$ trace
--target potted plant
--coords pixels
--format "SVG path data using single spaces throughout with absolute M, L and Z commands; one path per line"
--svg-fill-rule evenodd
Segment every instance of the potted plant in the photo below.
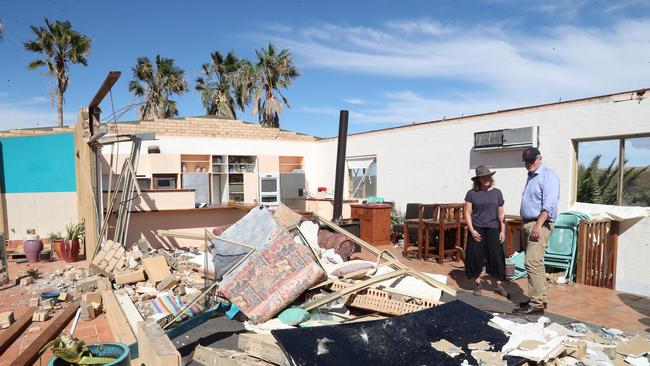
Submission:
M 61 245 L 63 241 L 63 238 L 60 232 L 56 232 L 56 233 L 53 232 L 48 235 L 52 248 L 54 251 L 58 259 L 62 259 L 63 257 L 62 251 L 61 249 Z
M 63 258 L 66 262 L 76 262 L 78 258 L 80 246 L 80 239 L 83 238 L 85 231 L 85 226 L 84 222 L 80 222 L 82 223 L 66 225 L 66 232 L 65 237 L 61 245 L 61 249 Z
M 36 233 L 35 229 L 28 229 L 23 239 L 23 246 L 25 254 L 29 262 L 36 262 L 40 261 L 40 254 L 43 249 L 43 245 L 42 241 Z
M 129 347 L 124 344 L 116 342 L 103 342 L 87 345 L 84 342 L 64 331 L 60 335 L 45 346 L 47 348 L 51 347 L 55 356 L 49 361 L 48 366 L 79 365 L 130 366 L 130 360 Z

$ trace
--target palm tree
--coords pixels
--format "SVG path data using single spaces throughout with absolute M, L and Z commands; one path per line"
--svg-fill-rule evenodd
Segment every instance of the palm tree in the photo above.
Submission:
M 174 100 L 168 99 L 174 94 L 184 94 L 187 90 L 187 83 L 184 77 L 184 70 L 174 65 L 174 59 L 168 58 L 163 58 L 158 54 L 155 59 L 155 67 L 147 57 L 138 58 L 137 63 L 133 70 L 134 79 L 129 82 L 129 89 L 135 96 L 143 99 L 142 103 L 138 106 L 139 119 L 171 118 L 179 114 Z
M 281 89 L 285 89 L 291 86 L 291 82 L 300 75 L 294 64 L 290 53 L 288 49 L 284 49 L 278 53 L 274 45 L 269 43 L 268 48 L 264 49 L 256 50 L 258 60 L 255 67 L 256 75 L 256 79 L 255 87 L 251 90 L 254 100 L 253 114 L 258 114 L 261 126 L 279 128 L 279 116 L 282 112 L 284 105 L 289 106 L 287 98 L 282 94 Z M 248 92 L 244 87 L 243 91 Z
M 610 163 L 604 170 L 598 168 L 600 160 L 602 156 L 599 154 L 592 159 L 588 167 L 580 164 L 578 168 L 578 183 L 577 202 L 583 202 L 612 205 L 616 204 L 618 184 L 619 168 L 614 157 Z M 649 166 L 633 168 L 625 169 L 623 175 L 623 202 L 635 202 L 640 205 L 643 201 L 650 205 L 650 199 L 645 192 L 637 192 L 636 183 Z M 624 165 L 627 164 L 628 160 L 624 160 Z
M 211 54 L 211 62 L 202 65 L 201 71 L 203 75 L 196 78 L 196 83 L 195 90 L 201 94 L 203 106 L 206 108 L 206 114 L 228 119 L 236 119 L 236 109 L 243 111 L 248 103 L 248 99 L 242 91 L 244 81 L 240 78 L 244 75 L 241 68 L 247 68 L 251 65 L 248 61 L 239 59 L 231 50 L 225 58 L 218 50 Z
M 23 43 L 26 50 L 37 53 L 42 54 L 43 58 L 35 60 L 28 64 L 28 69 L 33 70 L 37 69 L 42 66 L 47 66 L 47 74 L 55 80 L 57 85 L 56 89 L 53 93 L 57 100 L 58 122 L 59 127 L 63 125 L 63 112 L 64 94 L 68 88 L 69 78 L 69 64 L 82 64 L 87 67 L 87 61 L 86 57 L 89 55 L 91 47 L 91 39 L 73 29 L 69 21 L 50 23 L 46 18 L 44 27 L 31 26 L 31 29 L 37 38 Z

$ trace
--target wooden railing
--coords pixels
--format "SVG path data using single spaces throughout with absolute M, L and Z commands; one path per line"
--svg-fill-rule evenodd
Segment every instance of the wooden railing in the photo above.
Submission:
M 579 229 L 579 234 L 576 259 L 577 265 L 576 282 L 592 286 L 614 289 L 616 280 L 616 268 L 618 237 L 618 222 L 607 219 L 596 219 L 598 220 L 581 221 Z

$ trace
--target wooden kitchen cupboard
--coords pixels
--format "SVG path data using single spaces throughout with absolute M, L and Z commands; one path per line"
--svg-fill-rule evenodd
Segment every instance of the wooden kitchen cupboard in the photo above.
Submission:
M 360 235 L 361 239 L 375 246 L 390 244 L 390 218 L 392 206 L 387 204 L 353 204 L 351 207 L 351 218 L 360 220 Z

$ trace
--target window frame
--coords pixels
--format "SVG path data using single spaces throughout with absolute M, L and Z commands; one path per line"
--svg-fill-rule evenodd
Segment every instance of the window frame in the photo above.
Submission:
M 573 147 L 573 164 L 572 171 L 573 175 L 572 184 L 572 199 L 573 203 L 577 203 L 578 186 L 579 148 L 579 144 L 585 142 L 592 142 L 614 140 L 618 140 L 619 145 L 618 154 L 618 165 L 617 188 L 617 193 L 616 202 L 613 206 L 622 206 L 622 200 L 625 165 L 625 141 L 629 139 L 650 137 L 650 132 L 646 133 L 642 133 L 619 135 L 602 136 L 596 137 L 572 139 Z M 633 207 L 645 207 L 643 206 L 630 206 Z
M 373 196 L 368 196 L 354 197 L 354 191 L 356 187 L 353 186 L 353 181 L 351 171 L 354 170 L 349 167 L 348 162 L 358 160 L 372 160 L 368 167 L 367 172 L 362 177 L 368 176 L 372 166 L 374 165 L 375 172 L 377 168 L 377 164 L 378 160 L 376 155 L 365 155 L 361 156 L 352 156 L 346 157 L 346 165 L 347 179 L 349 183 L 347 193 L 349 199 L 358 199 L 363 200 Z M 378 182 L 378 172 L 375 176 L 377 180 L 375 184 L 377 186 Z M 377 187 L 376 188 L 375 197 L 377 194 Z M 361 190 L 365 193 L 365 188 Z M 359 184 L 359 189 L 361 186 Z

